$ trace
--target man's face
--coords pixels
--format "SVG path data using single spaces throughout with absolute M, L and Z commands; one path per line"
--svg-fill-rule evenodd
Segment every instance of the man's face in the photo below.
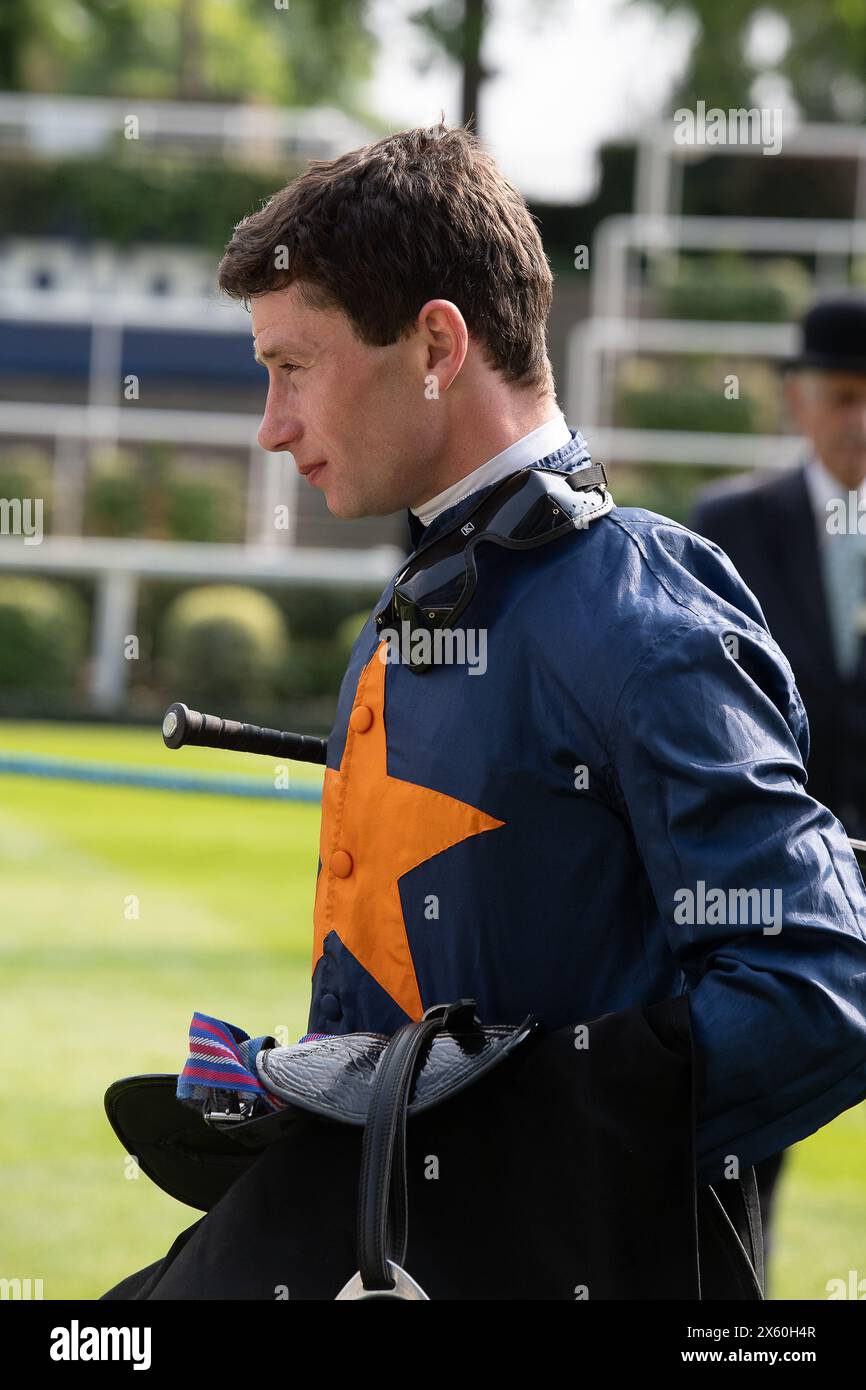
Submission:
M 812 441 L 817 455 L 828 469 L 846 488 L 856 489 L 866 476 L 866 373 L 821 370 L 797 373 L 787 386 L 788 397 L 794 419 L 801 433 Z
M 312 470 L 307 481 L 323 491 L 330 512 L 344 518 L 387 514 L 425 501 L 425 480 L 435 473 L 435 458 L 443 443 L 444 418 L 425 398 L 425 374 L 430 371 L 429 346 L 423 331 L 385 347 L 366 346 L 357 336 L 349 319 L 339 310 L 312 308 L 304 302 L 297 283 L 251 299 L 255 354 L 268 369 L 269 385 L 264 416 L 257 437 L 266 451 L 290 451 L 300 472 Z

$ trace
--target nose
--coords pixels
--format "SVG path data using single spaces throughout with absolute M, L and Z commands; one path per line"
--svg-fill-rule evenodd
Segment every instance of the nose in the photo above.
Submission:
M 270 387 L 264 413 L 257 435 L 257 442 L 263 450 L 270 452 L 291 451 L 301 434 L 300 422 L 279 398 L 279 394 Z

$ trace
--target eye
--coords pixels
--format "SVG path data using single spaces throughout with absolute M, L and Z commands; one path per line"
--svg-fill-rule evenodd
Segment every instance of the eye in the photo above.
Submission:
M 298 364 L 290 363 L 285 363 L 280 365 L 280 370 L 285 371 L 292 372 L 299 369 Z

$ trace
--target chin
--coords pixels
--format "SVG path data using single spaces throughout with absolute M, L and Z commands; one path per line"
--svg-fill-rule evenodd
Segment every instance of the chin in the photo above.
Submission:
M 383 516 L 388 515 L 400 509 L 400 503 L 389 505 L 378 504 L 372 499 L 365 500 L 360 498 L 330 497 L 326 494 L 325 498 L 328 509 L 335 517 L 348 520 L 374 516 Z
M 324 494 L 326 506 L 331 514 L 336 517 L 344 519 L 350 519 L 358 514 L 347 500 L 339 495 L 329 494 L 326 491 Z
M 369 514 L 361 508 L 357 503 L 353 504 L 350 500 L 340 497 L 330 498 L 326 495 L 325 499 L 329 512 L 335 517 L 347 520 L 356 519 Z

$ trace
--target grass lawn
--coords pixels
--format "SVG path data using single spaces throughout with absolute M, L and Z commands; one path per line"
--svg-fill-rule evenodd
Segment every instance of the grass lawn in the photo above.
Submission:
M 284 1027 L 291 1041 L 306 1031 L 319 818 L 317 805 L 111 787 L 6 775 L 0 777 L 0 866 L 3 884 L 2 963 L 4 1036 L 21 1062 L 4 1077 L 6 1124 L 0 1137 L 2 1271 L 5 1277 L 42 1278 L 45 1298 L 96 1297 L 126 1274 L 165 1253 L 177 1233 L 201 1215 L 161 1193 L 147 1178 L 124 1177 L 124 1154 L 104 1116 L 102 1098 L 108 1083 L 121 1076 L 146 1072 L 178 1072 L 185 1058 L 189 1020 L 195 1007 L 239 1025 L 254 1035 Z M 158 731 L 0 723 L 0 750 L 184 771 L 272 777 L 277 761 L 204 749 L 165 750 Z M 321 770 L 293 766 L 292 777 L 321 783 Z M 132 894 L 138 899 L 138 919 L 127 917 Z
M 0 868 L 3 882 L 1 939 L 4 1039 L 18 1065 L 4 1069 L 5 1106 L 0 1155 L 4 1180 L 0 1194 L 0 1277 L 42 1279 L 45 1298 L 96 1298 L 121 1278 L 163 1255 L 179 1231 L 201 1215 L 164 1195 L 146 1178 L 125 1177 L 125 1157 L 104 1116 L 101 1097 L 111 1080 L 140 1072 L 177 1072 L 185 1059 L 189 1019 L 195 1008 L 238 1024 L 252 1034 L 283 1030 L 292 1041 L 306 1030 L 319 817 L 317 805 L 168 792 L 0 775 Z M 791 1150 L 783 1176 L 769 1291 L 773 1298 L 825 1299 L 828 1278 L 866 1277 L 866 1106 L 860 1105 Z M 277 761 L 201 749 L 165 750 L 158 730 L 0 722 L 0 751 L 191 772 L 273 778 Z M 320 784 L 321 769 L 291 765 L 292 780 Z

